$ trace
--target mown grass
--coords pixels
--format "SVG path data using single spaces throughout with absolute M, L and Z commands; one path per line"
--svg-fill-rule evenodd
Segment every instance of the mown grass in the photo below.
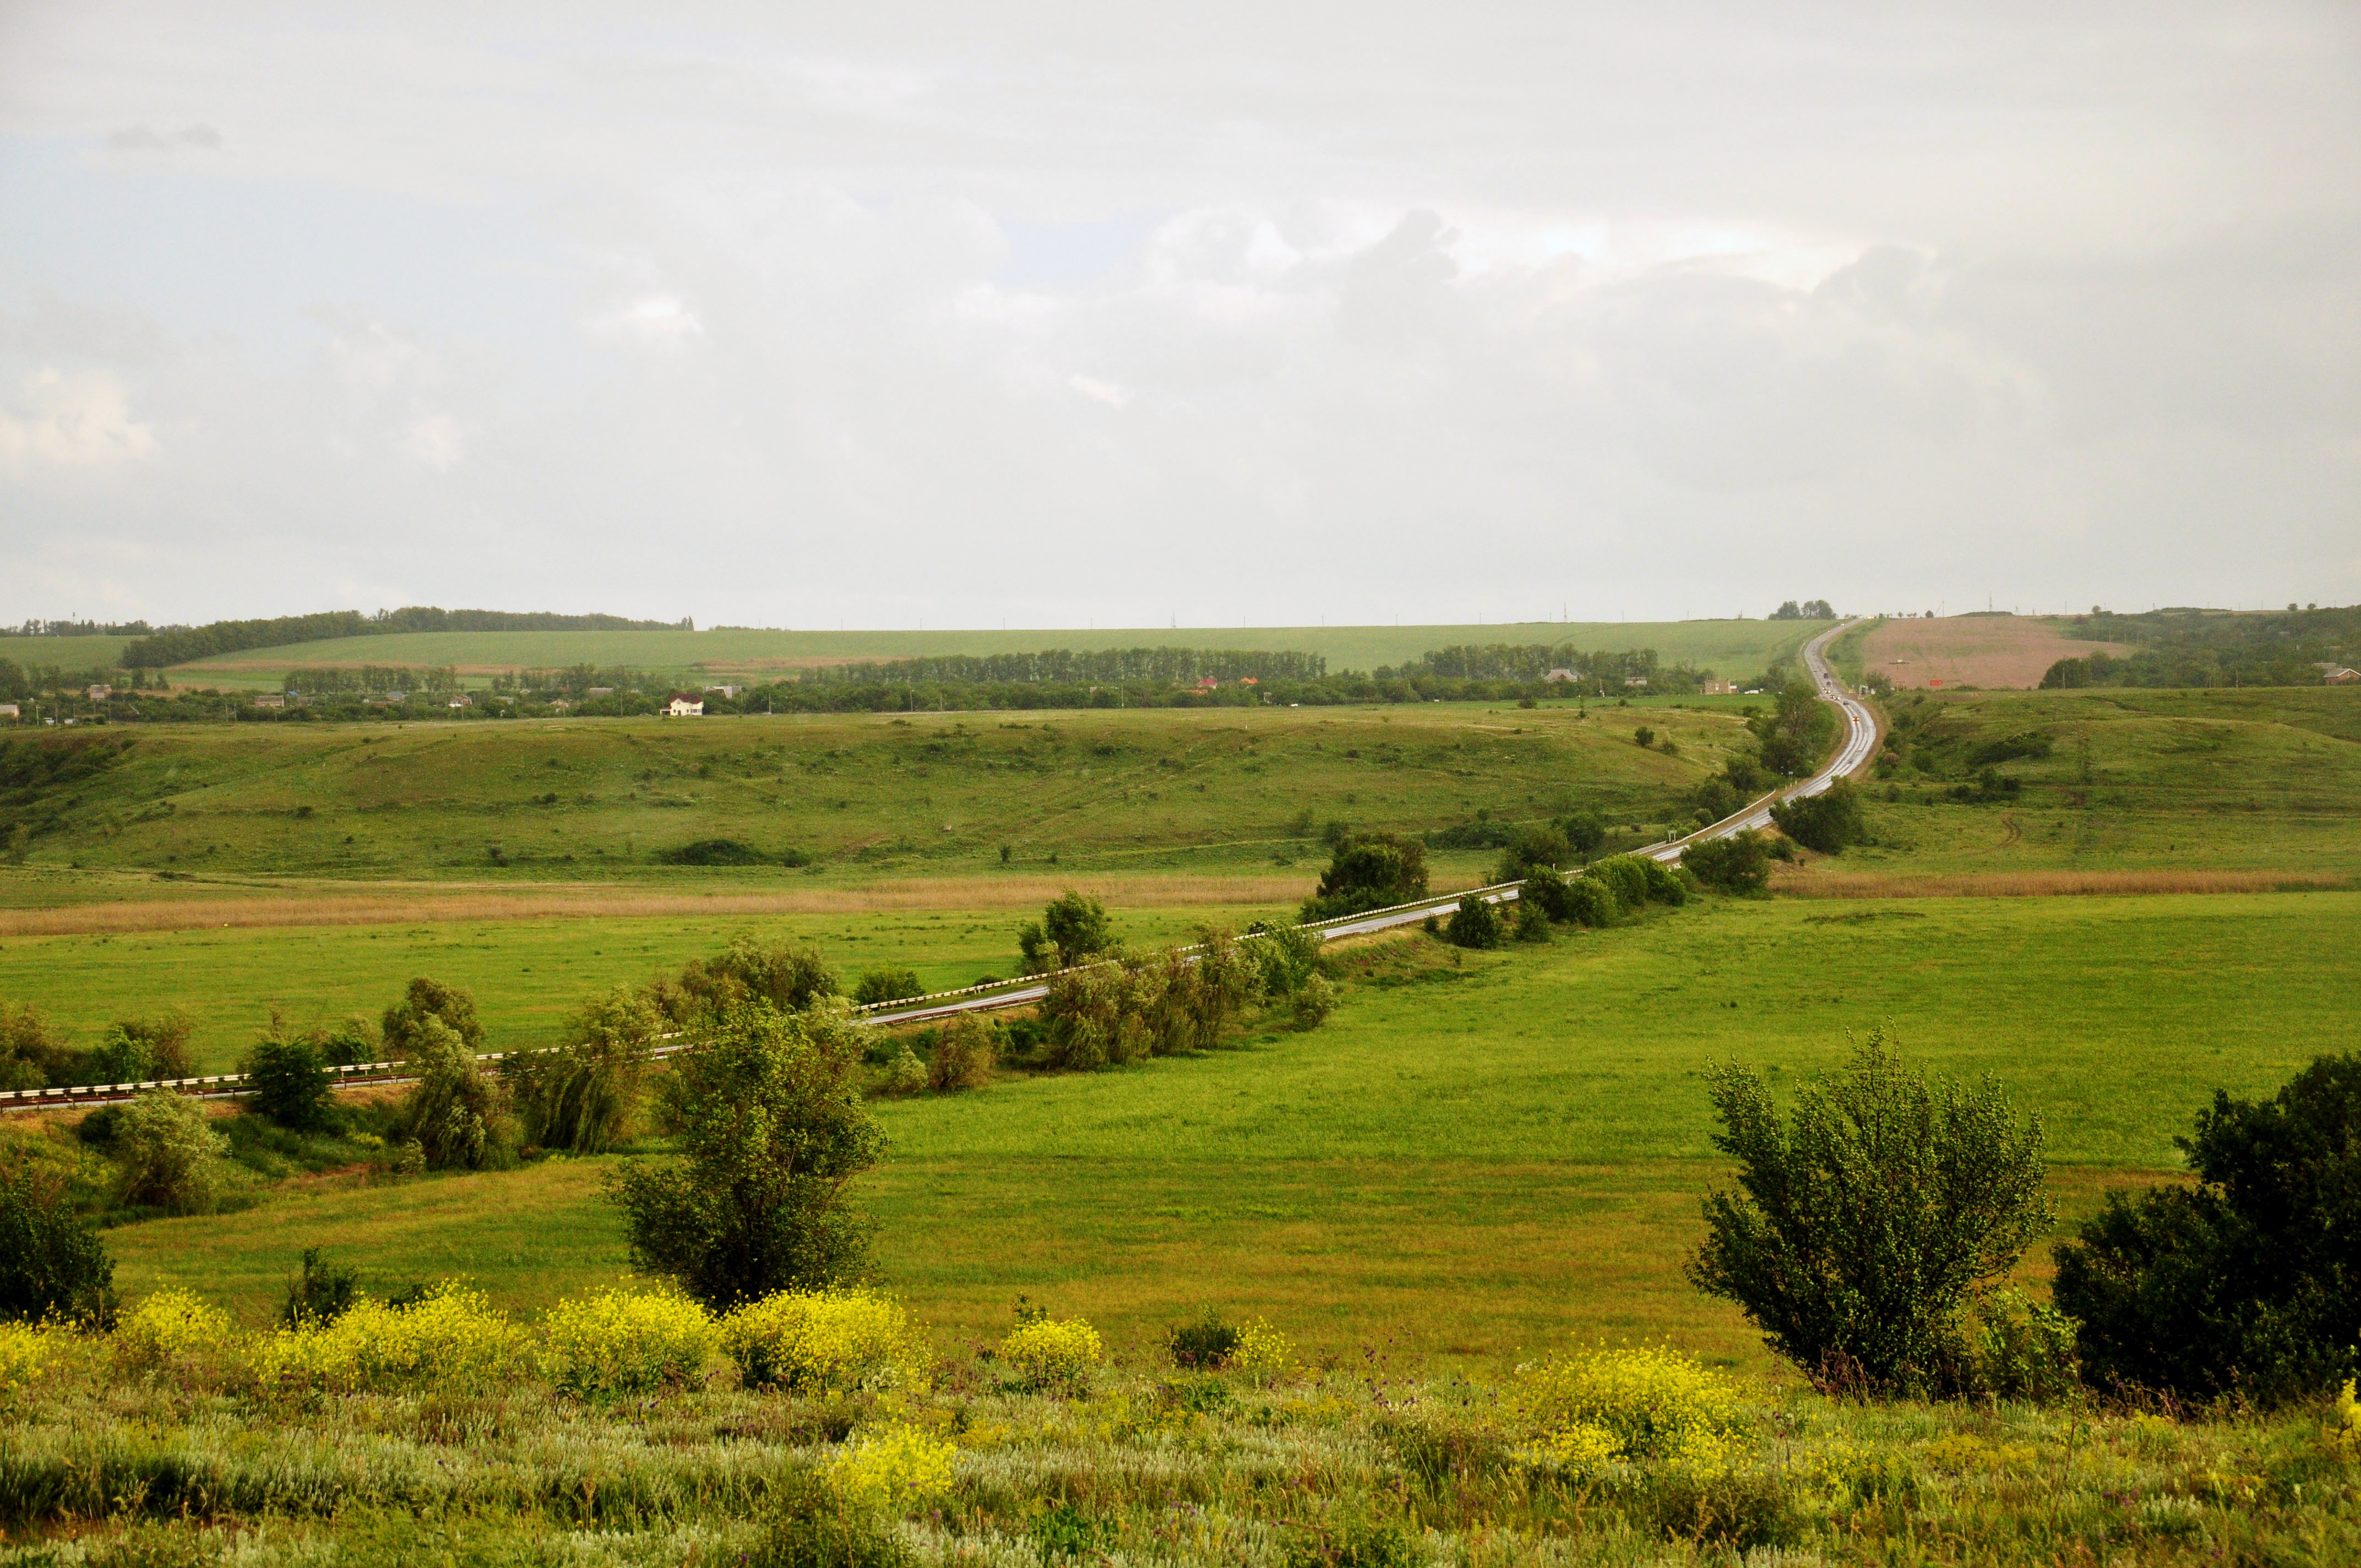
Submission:
M 336 640 L 223 655 L 178 667 L 173 678 L 190 685 L 239 674 L 279 673 L 309 665 L 457 666 L 465 670 L 552 669 L 580 663 L 709 674 L 785 672 L 805 665 L 921 656 L 1162 647 L 1303 652 L 1323 655 L 1333 671 L 1368 670 L 1413 661 L 1427 652 L 1458 644 L 1573 644 L 1583 651 L 1654 648 L 1667 663 L 1689 661 L 1733 675 L 1750 675 L 1795 651 L 1826 623 L 1732 620 L 1652 623 L 1498 623 L 1454 626 L 890 631 L 843 632 L 740 630 L 601 632 L 429 632 Z
M 1513 820 L 1590 809 L 1628 828 L 1662 823 L 1743 734 L 1729 707 L 1651 707 L 1647 722 L 1682 746 L 1677 757 L 1632 744 L 1633 709 L 1566 703 L 1528 710 L 1468 704 L 1378 709 L 1101 710 L 1048 715 L 773 717 L 354 726 L 113 727 L 76 741 L 131 745 L 119 763 L 32 806 L 28 869 L 346 880 L 612 881 L 740 892 L 921 871 L 929 875 L 1230 872 L 1324 861 L 1316 836 L 1328 822 L 1415 832 L 1471 820 L 1481 811 Z M 796 850 L 818 862 L 807 868 L 673 868 L 653 863 L 658 850 L 719 836 L 775 856 Z
M 1134 1339 L 1206 1301 L 1285 1315 L 1307 1343 L 1341 1353 L 1365 1343 L 1495 1364 L 1573 1334 L 1668 1332 L 1732 1362 L 1760 1356 L 1735 1316 L 1694 1296 L 1678 1275 L 1704 1190 L 1721 1177 L 1698 1073 L 1710 1061 L 1737 1058 L 1787 1084 L 1843 1061 L 1847 1031 L 1888 1020 L 1913 1059 L 1962 1077 L 1993 1071 L 2046 1125 L 2069 1213 L 2092 1207 L 2104 1186 L 2177 1168 L 2173 1139 L 2217 1088 L 2261 1094 L 2318 1052 L 2361 1047 L 2350 1001 L 2361 967 L 2346 942 L 2361 894 L 2327 893 L 2098 900 L 1705 903 L 1540 948 L 1460 957 L 1422 939 L 1372 948 L 1339 1014 L 1317 1032 L 1261 1036 L 1237 1049 L 1106 1073 L 1005 1081 L 977 1094 L 879 1103 L 894 1152 L 868 1190 L 886 1277 L 947 1332 L 982 1333 L 1020 1288 Z M 304 1245 L 326 1245 L 369 1264 L 371 1228 L 445 1183 L 427 1182 L 111 1232 L 130 1285 L 238 1280 L 236 1298 L 258 1311 Z M 478 1196 L 453 1207 L 456 1251 L 499 1296 L 534 1300 L 577 1278 L 555 1262 L 506 1262 L 510 1237 L 614 1234 L 577 1165 L 466 1179 Z M 578 1198 L 514 1221 L 501 1194 L 578 1180 Z

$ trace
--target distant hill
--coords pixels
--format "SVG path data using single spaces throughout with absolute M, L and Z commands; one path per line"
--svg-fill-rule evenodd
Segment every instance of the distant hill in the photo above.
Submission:
M 208 657 L 269 647 L 381 635 L 434 632 L 478 632 L 694 630 L 693 620 L 667 622 L 608 616 L 408 607 L 365 615 L 354 610 L 260 620 L 216 621 L 201 627 L 170 629 L 130 642 L 121 652 L 125 668 L 165 668 Z

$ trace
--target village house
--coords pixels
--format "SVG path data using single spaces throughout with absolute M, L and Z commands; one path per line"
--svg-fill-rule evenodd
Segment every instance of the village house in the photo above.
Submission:
M 670 718 L 698 717 L 703 716 L 704 705 L 702 699 L 683 694 L 675 694 L 661 711 L 662 716 Z
M 1579 680 L 1580 676 L 1576 671 L 1564 667 L 1554 667 L 1547 672 L 1543 678 L 1546 682 L 1556 682 L 1572 683 Z
M 20 708 L 17 703 L 0 703 L 0 718 L 4 718 L 13 722 L 20 718 Z
M 110 699 L 114 694 L 114 688 L 109 684 L 93 684 L 85 688 L 88 700 L 94 702 L 103 702 Z
M 2361 672 L 2349 667 L 2329 666 L 2323 670 L 2323 680 L 2325 684 L 2361 684 Z
M 1644 688 L 1649 685 L 1648 677 L 1642 676 L 1632 676 L 1625 678 L 1624 686 L 1633 688 Z
M 1701 692 L 1705 695 L 1735 695 L 1737 690 L 1734 682 L 1714 677 L 1706 677 L 1701 685 Z
M 253 706 L 263 708 L 283 708 L 286 705 L 286 699 L 283 693 L 268 693 L 258 695 L 254 699 Z
M 733 700 L 739 696 L 744 688 L 741 685 L 732 684 L 708 685 L 702 689 L 708 694 L 719 694 L 723 700 Z

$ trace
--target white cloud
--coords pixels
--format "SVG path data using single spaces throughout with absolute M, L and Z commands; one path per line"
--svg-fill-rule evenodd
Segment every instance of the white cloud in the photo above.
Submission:
M 595 335 L 627 339 L 651 345 L 675 346 L 704 334 L 704 327 L 697 314 L 677 297 L 660 294 L 638 298 L 627 305 L 592 319 L 590 329 Z
M 1117 410 L 1124 408 L 1132 400 L 1132 394 L 1120 386 L 1077 373 L 1069 378 L 1069 385 L 1085 398 Z
M 69 375 L 48 366 L 24 378 L 11 405 L 0 406 L 0 473 L 19 479 L 38 469 L 93 469 L 147 459 L 159 450 L 151 425 L 133 418 L 126 388 L 118 378 L 103 371 L 82 371 Z
M 439 472 L 447 471 L 466 455 L 464 439 L 458 422 L 448 414 L 430 414 L 413 421 L 399 440 L 397 449 L 423 465 Z

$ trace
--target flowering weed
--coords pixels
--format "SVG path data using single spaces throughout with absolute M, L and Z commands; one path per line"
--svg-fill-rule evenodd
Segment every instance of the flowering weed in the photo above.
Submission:
M 423 1388 L 467 1390 L 486 1387 L 517 1369 L 523 1356 L 523 1334 L 480 1293 L 445 1280 L 417 1302 L 396 1308 L 363 1295 L 332 1324 L 307 1323 L 258 1337 L 250 1350 L 255 1372 L 263 1384 L 345 1393 Z
M 1665 1460 L 1708 1466 L 1723 1463 L 1743 1427 L 1738 1386 L 1667 1346 L 1645 1345 L 1594 1350 L 1520 1369 L 1519 1399 L 1537 1435 L 1534 1453 L 1547 1463 L 1580 1465 L 1620 1460 Z
M 932 1359 L 900 1303 L 868 1290 L 776 1293 L 731 1311 L 719 1325 L 722 1348 L 738 1365 L 747 1387 L 780 1387 L 797 1393 L 843 1392 L 926 1386 Z
M 50 1357 L 49 1332 L 27 1323 L 0 1321 L 0 1402 L 5 1402 L 34 1380 Z
M 158 1291 L 121 1316 L 113 1343 L 116 1365 L 126 1372 L 164 1372 L 197 1351 L 220 1345 L 230 1336 L 230 1321 L 225 1312 L 185 1290 L 176 1288 Z
M 611 1290 L 580 1301 L 563 1300 L 544 1319 L 544 1368 L 555 1388 L 584 1399 L 645 1393 L 665 1384 L 683 1385 L 697 1380 L 713 1352 L 717 1327 L 699 1304 L 676 1293 Z
M 1016 1371 L 1027 1386 L 1044 1392 L 1063 1392 L 1077 1395 L 1086 1392 L 1093 1375 L 1104 1359 L 1104 1347 L 1098 1332 L 1087 1321 L 1042 1319 L 1023 1322 L 1001 1342 L 996 1353 L 999 1360 Z
M 850 1442 L 827 1466 L 826 1476 L 850 1508 L 871 1514 L 908 1515 L 948 1493 L 954 1480 L 957 1451 L 953 1445 L 912 1426 L 899 1423 Z

